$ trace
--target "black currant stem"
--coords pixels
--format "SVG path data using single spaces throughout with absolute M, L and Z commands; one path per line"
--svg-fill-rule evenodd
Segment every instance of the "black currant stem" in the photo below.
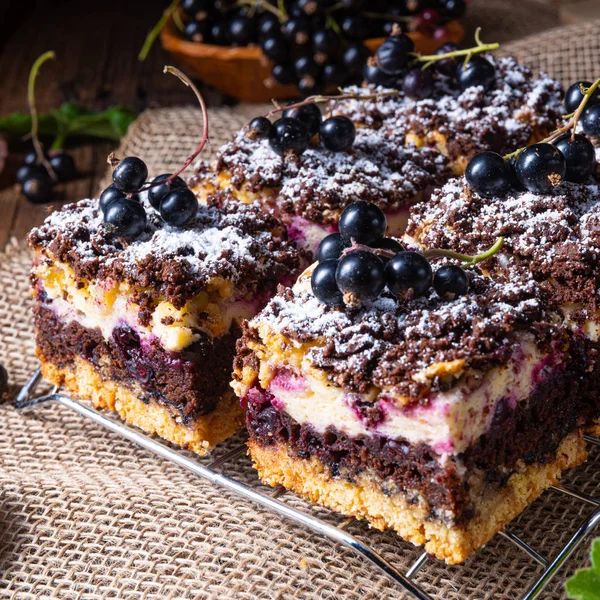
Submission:
M 362 11 L 358 14 L 366 18 L 399 22 L 410 22 L 413 18 L 409 16 L 404 16 L 381 13 L 366 11 Z
M 168 20 L 178 7 L 181 0 L 173 0 L 169 6 L 164 11 L 161 17 L 154 27 L 149 32 L 146 37 L 138 56 L 138 61 L 143 62 L 147 57 L 156 39 L 162 30 Z
M 284 20 L 287 20 L 287 12 L 285 8 L 285 5 L 284 0 L 277 0 L 277 7 L 280 14 L 283 15 Z
M 566 124 L 552 132 L 549 136 L 537 143 L 551 143 L 559 137 L 564 134 L 572 130 L 572 138 L 573 140 L 576 132 L 577 124 L 593 92 L 600 87 L 600 78 L 598 78 L 590 87 L 582 91 L 583 97 L 578 107 L 571 115 L 566 115 L 570 118 Z M 509 154 L 508 154 L 503 157 L 505 160 L 509 160 L 514 157 L 518 156 L 525 148 L 521 148 Z
M 459 253 L 451 250 L 441 249 L 426 249 L 421 252 L 426 258 L 441 257 L 446 257 L 462 261 L 464 266 L 473 266 L 489 258 L 498 252 L 504 242 L 504 237 L 499 237 L 495 243 L 486 251 L 477 255 L 468 255 Z
M 287 19 L 285 14 L 278 8 L 263 0 L 238 0 L 234 5 L 238 7 L 245 6 L 259 7 L 273 14 L 278 18 L 280 22 L 284 22 Z
M 284 106 L 280 106 L 273 101 L 276 107 L 264 115 L 264 116 L 268 118 L 276 114 L 285 110 L 298 108 L 309 104 L 318 103 L 323 103 L 331 101 L 337 101 L 349 99 L 364 100 L 376 99 L 381 97 L 392 96 L 396 96 L 400 93 L 397 89 L 392 91 L 382 92 L 374 94 L 362 95 L 353 93 L 349 93 L 336 96 L 316 95 L 308 97 L 302 101 Z
M 43 149 L 38 136 L 38 115 L 35 100 L 35 81 L 42 65 L 47 61 L 51 59 L 55 59 L 56 56 L 54 51 L 47 51 L 37 58 L 32 67 L 29 75 L 27 96 L 31 120 L 31 130 L 30 134 L 35 151 L 38 163 L 43 165 L 52 179 L 56 181 L 57 177 L 55 172 L 44 154 Z
M 494 43 L 486 44 L 482 43 L 479 36 L 480 34 L 481 28 L 477 28 L 475 35 L 476 46 L 467 49 L 463 49 L 441 54 L 427 55 L 415 55 L 415 62 L 425 62 L 422 68 L 424 70 L 426 69 L 436 62 L 444 59 L 460 57 L 465 57 L 465 65 L 474 54 L 495 50 L 499 47 L 499 43 Z
M 173 20 L 178 29 L 181 33 L 184 33 L 185 29 L 185 25 L 183 21 L 179 12 L 179 11 L 175 10 L 172 14 Z
M 139 192 L 148 190 L 155 185 L 166 184 L 170 183 L 192 164 L 196 157 L 201 153 L 205 146 L 209 141 L 209 121 L 207 108 L 203 96 L 195 85 L 187 75 L 175 67 L 166 65 L 162 72 L 172 74 L 179 78 L 185 85 L 191 88 L 199 102 L 201 108 L 203 120 L 203 128 L 202 139 L 199 145 L 193 153 L 186 158 L 182 167 L 180 168 L 166 179 L 160 182 L 154 184 L 150 183 L 140 188 Z

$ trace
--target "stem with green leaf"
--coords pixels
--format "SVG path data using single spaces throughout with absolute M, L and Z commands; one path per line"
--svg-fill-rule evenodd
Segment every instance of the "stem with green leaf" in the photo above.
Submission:
M 477 255 L 468 255 L 459 253 L 451 250 L 441 249 L 427 249 L 422 251 L 423 256 L 427 258 L 440 257 L 446 257 L 462 261 L 464 266 L 473 266 L 489 258 L 498 252 L 504 243 L 504 237 L 499 237 L 495 243 L 489 249 L 482 253 Z
M 44 154 L 43 149 L 38 136 L 38 115 L 35 100 L 35 81 L 42 65 L 47 61 L 51 59 L 55 59 L 56 56 L 54 51 L 47 51 L 37 58 L 32 67 L 29 75 L 27 96 L 31 119 L 31 136 L 37 159 L 37 163 L 43 165 L 52 179 L 57 180 L 56 174 Z
M 146 59 L 156 39 L 173 13 L 177 10 L 181 0 L 173 0 L 169 6 L 164 11 L 160 19 L 152 29 L 151 29 L 146 37 L 143 45 L 138 56 L 138 60 L 142 62 Z

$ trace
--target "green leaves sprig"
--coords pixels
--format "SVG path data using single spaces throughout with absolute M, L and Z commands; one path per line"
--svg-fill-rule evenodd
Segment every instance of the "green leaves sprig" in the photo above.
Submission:
M 593 542 L 591 554 L 592 566 L 588 568 L 578 570 L 566 583 L 566 589 L 568 596 L 576 600 L 600 600 L 600 537 Z
M 131 109 L 125 106 L 115 106 L 103 111 L 96 111 L 88 109 L 76 103 L 66 103 L 57 109 L 52 109 L 47 113 L 39 113 L 38 118 L 38 132 L 40 136 L 54 138 L 51 149 L 58 149 L 63 147 L 66 138 L 87 137 L 118 141 L 123 137 L 136 115 Z M 0 133 L 4 133 L 10 138 L 23 138 L 29 134 L 32 124 L 31 116 L 27 113 L 18 112 L 0 118 Z

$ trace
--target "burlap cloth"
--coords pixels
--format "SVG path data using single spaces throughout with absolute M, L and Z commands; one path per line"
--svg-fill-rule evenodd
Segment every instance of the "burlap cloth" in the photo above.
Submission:
M 405 596 L 385 578 L 343 549 L 227 493 L 142 450 L 61 407 L 50 406 L 25 415 L 12 408 L 8 394 L 0 411 L 0 598 L 116 598 L 349 599 L 391 599 Z M 453 568 L 431 562 L 416 578 L 434 598 L 459 600 L 489 598 L 518 598 L 541 569 L 499 535 L 464 565 Z M 0 360 L 9 369 L 14 392 L 36 368 L 27 281 L 30 254 L 23 243 L 14 241 L 0 257 Z M 138 154 L 148 162 L 152 175 L 175 168 L 198 142 L 202 122 L 195 108 L 147 111 L 131 128 L 119 155 Z M 570 82 L 579 77 L 593 78 L 600 70 L 600 22 L 545 34 L 501 49 Z M 509 527 L 548 557 L 552 558 L 590 508 L 550 490 Z M 420 553 L 393 534 L 373 531 L 361 523 L 353 523 L 349 531 L 373 544 L 390 562 L 406 568 Z M 253 106 L 211 111 L 212 141 L 214 148 L 261 109 Z M 593 494 L 600 494 L 600 470 L 594 460 L 567 477 L 565 483 Z M 586 543 L 546 594 L 548 598 L 563 598 L 562 585 L 567 575 L 587 561 Z M 247 482 L 257 483 L 246 458 L 227 470 Z M 315 512 L 337 524 L 343 519 L 318 508 Z M 308 508 L 305 503 L 288 494 L 291 504 Z M 233 441 L 223 445 L 218 452 L 231 448 Z

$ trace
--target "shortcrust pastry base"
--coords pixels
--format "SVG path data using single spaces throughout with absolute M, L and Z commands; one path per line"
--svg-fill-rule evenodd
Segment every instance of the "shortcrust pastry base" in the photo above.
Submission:
M 378 484 L 378 479 L 368 475 L 362 475 L 351 482 L 345 479 L 332 477 L 325 465 L 315 458 L 305 459 L 290 457 L 287 447 L 262 447 L 252 440 L 248 441 L 249 451 L 262 482 L 272 486 L 281 485 L 316 504 L 320 504 L 346 515 L 368 520 L 372 527 L 382 530 L 391 528 L 406 540 L 416 545 L 424 545 L 426 551 L 449 564 L 462 563 L 478 548 L 487 542 L 547 489 L 557 483 L 563 471 L 581 464 L 587 457 L 586 447 L 581 431 L 575 431 L 565 438 L 557 451 L 556 459 L 548 464 L 527 466 L 522 472 L 513 474 L 504 487 L 484 496 L 475 508 L 475 516 L 463 526 L 452 526 L 431 517 L 428 505 L 423 499 L 410 504 L 404 494 L 385 495 Z
M 65 388 L 77 396 L 91 401 L 95 407 L 116 411 L 123 420 L 151 434 L 155 434 L 171 442 L 200 455 L 206 455 L 214 446 L 232 435 L 242 427 L 244 422 L 243 412 L 238 400 L 232 392 L 225 393 L 219 401 L 215 410 L 209 414 L 197 417 L 189 424 L 177 423 L 177 416 L 171 413 L 167 407 L 154 402 L 146 403 L 139 399 L 135 392 L 112 380 L 103 379 L 91 363 L 82 358 L 77 358 L 74 364 L 64 367 L 58 367 L 39 356 L 42 373 L 47 380 L 54 384 Z M 138 388 L 141 397 L 142 391 L 138 384 L 134 382 L 134 388 Z

